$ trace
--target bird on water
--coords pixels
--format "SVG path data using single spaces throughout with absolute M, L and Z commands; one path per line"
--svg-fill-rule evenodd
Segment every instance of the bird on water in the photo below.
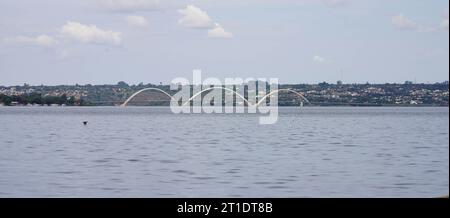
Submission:
M 88 121 L 84 121 L 83 124 L 86 126 L 88 123 Z

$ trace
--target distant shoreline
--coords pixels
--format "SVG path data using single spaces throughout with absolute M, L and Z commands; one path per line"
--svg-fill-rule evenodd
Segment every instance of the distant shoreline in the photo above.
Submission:
M 302 108 L 329 108 L 333 107 L 338 108 L 449 108 L 449 106 L 439 105 L 306 105 Z M 33 106 L 21 105 L 8 106 L 4 105 L 0 105 L 0 108 L 103 108 L 101 107 L 108 108 L 113 108 L 115 107 L 120 108 L 124 108 L 120 106 L 97 105 L 75 106 L 59 105 L 55 106 L 37 105 Z M 170 108 L 170 106 L 136 106 L 130 105 L 125 107 L 132 108 Z M 299 106 L 277 106 L 283 108 L 299 108 Z
M 403 84 L 343 84 L 339 82 L 335 84 L 324 83 L 314 84 L 279 85 L 278 90 L 290 90 L 299 94 L 294 94 L 290 92 L 279 92 L 278 103 L 279 107 L 290 106 L 299 106 L 303 102 L 305 106 L 318 106 L 327 107 L 331 106 L 342 107 L 449 107 L 449 83 L 446 81 L 441 83 L 429 84 L 417 84 L 410 82 Z M 174 96 L 178 90 L 171 90 L 170 86 L 149 84 L 129 85 L 123 82 L 114 85 L 86 85 L 64 86 L 28 86 L 4 87 L 0 86 L 0 104 L 7 105 L 56 105 L 79 106 L 110 106 L 119 105 L 131 100 L 131 105 L 144 106 L 169 106 L 167 95 Z M 225 100 L 227 104 L 233 101 Z M 238 103 L 237 98 L 234 102 Z

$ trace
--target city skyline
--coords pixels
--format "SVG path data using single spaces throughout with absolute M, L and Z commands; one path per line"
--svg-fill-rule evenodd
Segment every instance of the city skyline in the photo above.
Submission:
M 318 0 L 284 1 L 264 0 L 229 1 L 183 0 L 131 0 L 61 1 L 49 0 L 28 2 L 22 0 L 14 1 L 0 0 L 0 85 L 4 86 L 28 84 L 34 85 L 111 84 L 124 81 L 130 84 L 169 82 L 174 78 L 190 75 L 193 69 L 202 69 L 206 77 L 254 77 L 279 78 L 281 83 L 302 83 L 315 84 L 325 81 L 331 83 L 341 80 L 345 83 L 402 83 L 406 81 L 429 83 L 448 81 L 449 62 L 448 1 L 440 0 L 429 2 L 420 1 Z

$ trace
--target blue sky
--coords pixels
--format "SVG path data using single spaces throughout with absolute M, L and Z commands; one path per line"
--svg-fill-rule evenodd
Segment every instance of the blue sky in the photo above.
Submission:
M 39 84 L 55 85 L 60 84 L 112 84 L 122 81 L 134 84 L 141 83 L 168 83 L 175 77 L 191 77 L 193 69 L 202 69 L 205 77 L 211 76 L 221 78 L 232 77 L 279 78 L 281 83 L 317 83 L 322 81 L 335 82 L 340 79 L 347 83 L 374 83 L 414 81 L 421 82 L 435 82 L 449 80 L 449 61 L 448 0 L 216 0 L 38 0 L 34 1 L 18 0 L 0 0 L 0 85 Z

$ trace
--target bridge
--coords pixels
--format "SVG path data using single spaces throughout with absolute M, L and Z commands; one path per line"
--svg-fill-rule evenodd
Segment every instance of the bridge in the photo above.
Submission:
M 289 92 L 294 94 L 300 97 L 303 106 L 303 102 L 305 102 L 311 104 L 311 103 L 304 95 L 299 92 L 289 89 L 283 89 L 275 90 L 264 96 L 257 102 L 254 104 L 249 101 L 243 96 L 232 89 L 224 87 L 212 87 L 205 89 L 193 95 L 189 100 L 185 102 L 183 106 L 187 106 L 189 104 L 196 98 L 202 95 L 203 93 L 208 92 L 214 90 L 220 90 L 231 93 L 231 94 L 235 95 L 246 103 L 248 104 L 246 105 L 258 107 L 260 106 L 270 97 L 281 92 Z M 128 106 L 129 103 L 140 94 L 146 91 L 156 91 L 162 93 L 169 98 L 170 98 L 169 102 L 176 101 L 174 97 L 167 92 L 161 89 L 157 88 L 146 88 L 136 92 L 127 99 L 121 106 L 124 107 Z M 165 100 L 158 100 L 160 102 Z
M 292 93 L 301 99 L 300 105 L 301 107 L 305 103 L 309 105 L 330 106 L 362 106 L 360 107 L 369 106 L 384 106 L 380 104 L 364 103 L 354 103 L 332 102 L 316 102 L 308 100 L 303 94 L 297 91 L 290 89 L 283 89 L 275 90 L 264 96 L 260 100 L 254 104 L 252 103 L 242 95 L 231 89 L 222 87 L 210 87 L 212 88 L 205 89 L 197 93 L 190 98 L 183 106 L 187 106 L 191 101 L 200 96 L 204 93 L 209 91 L 216 90 L 223 90 L 226 92 L 236 95 L 236 99 L 238 98 L 240 99 L 249 106 L 254 106 L 258 107 L 262 105 L 269 97 L 277 93 L 285 92 L 288 93 Z M 124 101 L 91 101 L 91 103 L 109 105 L 107 104 L 119 105 L 122 107 L 128 106 L 131 101 L 136 102 L 135 98 L 142 93 L 148 91 L 154 91 L 162 94 L 167 97 L 167 100 L 158 100 L 152 99 L 138 102 L 142 103 L 157 102 L 159 103 L 164 102 L 169 102 L 176 101 L 173 96 L 166 91 L 158 88 L 146 88 L 138 91 L 133 94 Z M 293 102 L 292 100 L 288 101 L 282 101 L 278 100 L 278 103 L 289 104 Z

